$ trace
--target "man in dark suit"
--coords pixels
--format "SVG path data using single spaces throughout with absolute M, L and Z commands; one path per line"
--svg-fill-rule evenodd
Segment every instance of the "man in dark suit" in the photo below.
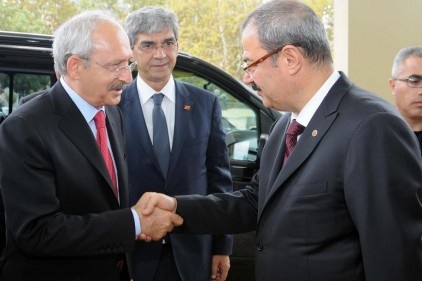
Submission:
M 172 223 L 182 223 L 176 215 L 166 212 L 167 221 L 158 223 L 140 214 L 141 201 L 131 209 L 128 201 L 127 178 L 121 112 L 115 105 L 120 101 L 123 87 L 131 81 L 131 68 L 128 62 L 132 56 L 128 38 L 118 22 L 105 13 L 94 11 L 87 11 L 76 16 L 61 26 L 56 33 L 53 45 L 53 56 L 62 78 L 47 92 L 13 112 L 0 126 L 0 183 L 6 216 L 7 242 L 0 263 L 0 281 L 60 280 L 109 281 L 128 280 L 125 253 L 134 249 L 136 235 L 147 233 L 157 227 L 162 234 L 172 229 Z M 106 115 L 102 125 L 97 122 L 97 116 Z M 108 152 L 105 157 L 100 151 Z
M 129 36 L 133 52 L 133 57 L 138 67 L 138 77 L 125 89 L 119 106 L 123 112 L 129 174 L 129 196 L 131 204 L 136 202 L 144 192 L 150 191 L 161 192 L 171 195 L 190 194 L 205 194 L 232 191 L 232 185 L 225 136 L 221 121 L 221 110 L 217 97 L 202 89 L 175 80 L 171 74 L 175 65 L 178 51 L 178 24 L 176 15 L 172 11 L 159 7 L 145 7 L 128 15 L 125 21 L 125 28 Z M 182 235 L 173 233 L 168 235 L 161 241 L 149 243 L 139 242 L 133 255 L 134 281 L 207 281 L 218 276 L 221 280 L 225 280 L 229 269 L 229 257 L 232 247 L 232 236 L 220 235 Z M 153 138 L 154 132 L 164 128 L 168 130 L 165 139 L 169 146 L 163 155 L 157 156 L 154 151 L 159 141 Z M 163 93 L 161 107 L 165 116 L 166 125 L 156 125 L 153 117 L 154 105 L 153 98 Z M 164 157 L 169 161 L 166 168 L 161 167 Z
M 411 130 L 391 104 L 356 86 L 341 72 L 334 71 L 329 45 L 322 22 L 310 8 L 301 2 L 275 0 L 263 4 L 248 16 L 242 28 L 242 36 L 245 82 L 251 83 L 262 97 L 265 105 L 286 112 L 274 125 L 262 153 L 260 169 L 248 187 L 235 193 L 204 196 L 177 196 L 173 198 L 160 194 L 145 194 L 149 201 L 145 214 L 155 206 L 175 211 L 184 218 L 183 228 L 187 231 L 201 233 L 238 233 L 256 229 L 256 281 L 375 281 L 422 280 L 422 212 L 416 194 L 422 183 L 422 161 L 417 142 Z M 293 132 L 292 128 L 301 128 L 297 123 L 302 125 L 303 132 Z

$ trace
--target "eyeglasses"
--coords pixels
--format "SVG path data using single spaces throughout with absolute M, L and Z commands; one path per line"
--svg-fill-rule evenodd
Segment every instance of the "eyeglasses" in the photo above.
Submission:
M 284 45 L 269 53 L 249 64 L 249 66 L 245 61 L 241 66 L 244 71 L 249 74 L 253 74 L 251 73 L 253 72 L 251 68 L 265 61 L 266 59 L 279 52 L 285 47 L 288 45 L 293 45 L 291 44 L 284 44 Z
M 393 79 L 399 81 L 406 82 L 408 87 L 413 88 L 422 88 L 422 76 L 417 75 L 413 75 L 406 78 L 399 78 Z
M 126 65 L 119 67 L 115 67 L 108 65 L 103 65 L 93 61 L 94 63 L 107 70 L 114 73 L 114 77 L 117 78 L 122 74 L 128 72 L 130 72 L 131 73 L 135 68 L 137 64 L 137 62 L 136 61 L 132 62 L 128 61 L 128 65 Z M 90 61 L 90 59 L 84 58 L 82 58 L 83 60 Z
M 161 47 L 164 51 L 171 51 L 177 48 L 178 44 L 177 41 L 170 40 L 168 41 L 164 41 L 163 43 L 159 44 L 155 42 L 142 42 L 138 47 L 138 49 L 146 53 L 150 53 L 157 50 Z

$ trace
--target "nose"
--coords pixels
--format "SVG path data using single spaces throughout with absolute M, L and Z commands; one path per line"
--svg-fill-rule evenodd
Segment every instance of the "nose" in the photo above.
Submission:
M 247 72 L 245 72 L 243 78 L 243 82 L 246 84 L 251 84 L 254 80 L 251 74 Z
M 127 83 L 128 83 L 132 82 L 133 78 L 132 76 L 132 72 L 130 68 L 128 67 L 119 72 L 119 74 L 117 78 L 118 79 Z
M 166 57 L 166 53 L 162 45 L 158 45 L 160 46 L 157 46 L 155 50 L 153 51 L 154 53 L 154 57 L 158 57 L 163 58 L 161 57 Z

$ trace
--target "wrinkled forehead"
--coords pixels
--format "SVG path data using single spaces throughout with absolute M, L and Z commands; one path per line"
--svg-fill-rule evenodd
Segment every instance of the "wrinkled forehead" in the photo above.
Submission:
M 242 43 L 243 52 L 243 56 L 247 58 L 253 57 L 257 54 L 262 52 L 265 51 L 262 46 L 258 38 L 256 29 L 254 28 L 250 28 L 246 27 L 242 33 L 241 43 Z
M 411 55 L 402 60 L 401 62 L 393 64 L 392 75 L 393 76 L 397 78 L 400 77 L 418 76 L 422 76 L 422 58 L 415 56 Z
M 138 33 L 137 35 L 135 44 L 141 42 L 146 42 L 144 41 L 151 42 L 158 42 L 158 43 L 162 42 L 166 40 L 172 39 L 176 40 L 174 32 L 170 29 L 166 29 L 159 32 L 149 33 Z
M 110 22 L 106 22 L 99 24 L 92 36 L 93 48 L 93 54 L 100 54 L 105 53 L 109 56 L 119 55 L 122 56 L 126 56 L 131 54 L 130 43 L 127 35 L 120 26 Z

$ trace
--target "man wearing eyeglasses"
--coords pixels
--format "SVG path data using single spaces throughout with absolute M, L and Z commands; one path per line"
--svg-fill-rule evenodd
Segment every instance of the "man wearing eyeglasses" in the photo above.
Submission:
M 244 82 L 254 85 L 266 106 L 287 112 L 274 123 L 261 156 L 260 169 L 246 188 L 233 193 L 215 194 L 206 196 L 192 195 L 169 197 L 163 194 L 151 193 L 143 195 L 149 198 L 146 212 L 155 206 L 179 213 L 185 221 L 179 230 L 197 233 L 236 233 L 256 230 L 256 249 L 255 253 L 256 281 L 375 281 L 422 280 L 422 211 L 416 194 L 422 183 L 422 163 L 417 141 L 409 127 L 390 103 L 352 83 L 344 73 L 335 70 L 323 23 L 313 10 L 301 1 L 274 0 L 265 2 L 248 16 L 242 27 L 243 59 L 245 63 Z
M 396 55 L 392 67 L 392 78 L 388 81 L 394 97 L 396 106 L 403 117 L 413 130 L 418 139 L 422 148 L 422 46 L 415 46 L 401 49 Z
M 68 20 L 56 31 L 53 46 L 54 61 L 60 76 L 59 81 L 44 93 L 14 111 L 0 126 L 0 183 L 5 211 L 7 235 L 6 246 L 0 260 L 0 281 L 50 281 L 89 280 L 128 281 L 126 253 L 133 250 L 137 235 L 157 230 L 163 235 L 181 222 L 181 218 L 170 212 L 162 213 L 167 219 L 154 222 L 154 216 L 144 217 L 139 210 L 144 202 L 128 205 L 128 188 L 121 113 L 116 106 L 120 99 L 124 86 L 132 81 L 131 71 L 134 65 L 128 37 L 118 22 L 106 13 L 98 11 L 85 11 Z
M 123 112 L 129 174 L 129 192 L 130 202 L 135 202 L 146 192 L 151 191 L 165 193 L 170 195 L 224 193 L 232 190 L 232 185 L 225 136 L 221 120 L 221 110 L 217 97 L 207 91 L 176 80 L 172 75 L 178 53 L 179 27 L 177 17 L 172 11 L 159 7 L 144 7 L 128 15 L 124 24 L 130 40 L 134 60 L 137 62 L 138 74 L 136 78 L 124 91 L 119 106 Z M 134 281 L 208 281 L 212 279 L 225 280 L 230 267 L 229 258 L 232 247 L 232 235 L 200 235 L 171 233 L 158 242 L 138 242 L 133 256 Z

